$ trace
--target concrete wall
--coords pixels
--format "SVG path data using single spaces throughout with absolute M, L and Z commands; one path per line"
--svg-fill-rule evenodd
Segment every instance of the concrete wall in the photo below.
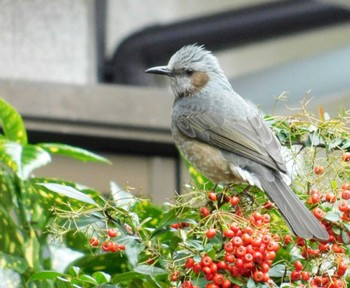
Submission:
M 0 0 L 0 64 L 0 78 L 16 80 L 27 80 L 82 84 L 96 82 L 94 41 L 95 37 L 93 23 L 93 0 L 6 0 Z
M 169 129 L 171 104 L 172 100 L 168 89 L 136 89 L 119 86 L 96 85 L 96 55 L 94 5 L 94 0 L 0 0 L 0 97 L 4 97 L 18 109 L 27 116 L 37 117 L 37 121 L 25 122 L 29 128 L 64 133 L 76 133 L 76 135 L 109 135 L 118 139 L 138 139 L 172 142 L 170 134 L 153 134 L 146 130 L 135 133 L 131 130 L 103 127 L 103 123 L 117 125 L 142 125 Z M 291 35 L 223 51 L 216 53 L 224 70 L 243 96 L 254 95 L 256 104 L 266 104 L 285 89 L 294 89 L 293 82 L 280 82 L 281 79 L 287 80 L 290 74 L 282 74 L 286 71 L 296 74 L 307 66 L 311 59 L 331 55 L 335 51 L 345 51 L 350 45 L 350 24 L 345 24 L 307 32 Z M 115 180 L 121 187 L 127 183 L 141 192 L 154 198 L 156 202 L 161 203 L 172 195 L 176 188 L 175 180 L 176 164 L 172 158 L 128 156 L 116 153 L 108 156 L 113 162 L 113 166 L 87 165 L 58 158 L 46 169 L 39 170 L 38 175 L 55 176 L 83 183 L 105 191 L 109 190 L 109 180 Z M 266 2 L 262 0 L 224 0 L 220 1 L 202 0 L 165 0 L 161 1 L 153 0 L 107 0 L 106 47 L 106 55 L 110 56 L 118 44 L 128 35 L 148 25 L 167 23 L 220 11 Z M 335 111 L 340 103 L 349 108 L 350 94 L 343 89 L 336 94 L 327 91 L 328 95 L 314 95 L 316 99 L 315 103 L 326 105 L 327 110 Z M 303 97 L 305 91 L 296 90 L 291 95 L 290 103 L 295 106 Z M 350 67 L 349 61 L 339 57 L 334 59 L 332 67 Z M 88 121 L 100 124 L 99 128 L 79 125 L 74 125 L 76 121 Z M 40 119 L 44 119 L 53 118 L 65 120 L 68 125 L 60 125 Z M 314 89 L 309 84 L 309 78 L 305 76 L 303 89 Z M 330 83 L 338 83 L 330 78 L 340 74 L 330 72 L 328 78 Z M 187 181 L 185 169 L 183 169 L 182 180 Z M 271 87 L 279 87 L 277 91 L 271 92 Z M 347 71 L 340 75 L 346 80 Z M 332 97 L 337 94 L 336 102 Z M 322 94 L 322 90 L 314 90 Z

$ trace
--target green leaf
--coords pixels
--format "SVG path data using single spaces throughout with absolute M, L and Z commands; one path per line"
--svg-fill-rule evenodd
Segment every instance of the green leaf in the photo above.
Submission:
M 37 145 L 44 149 L 48 152 L 52 154 L 60 155 L 65 156 L 86 162 L 99 162 L 106 163 L 110 164 L 111 162 L 107 159 L 103 157 L 91 152 L 81 148 L 64 144 L 58 143 L 41 143 Z
M 350 224 L 344 223 L 343 224 L 347 229 L 350 233 Z
M 23 274 L 26 270 L 28 267 L 27 262 L 21 257 L 16 256 L 7 254 L 0 251 L 0 268 L 6 269 L 10 269 L 16 271 L 21 274 Z
M 345 231 L 343 230 L 341 233 L 343 242 L 345 243 L 343 244 L 347 244 L 346 245 L 350 243 L 349 238 L 349 234 Z
M 248 288 L 255 288 L 256 286 L 256 284 L 254 280 L 252 279 L 254 278 L 249 278 L 249 279 L 246 285 L 247 287 Z
M 96 280 L 98 284 L 103 284 L 107 283 L 111 280 L 111 276 L 109 274 L 99 271 L 97 272 L 92 275 Z
M 54 183 L 37 183 L 37 185 L 40 185 L 51 191 L 62 194 L 70 198 L 75 199 L 79 201 L 98 206 L 98 205 L 92 198 L 72 187 Z
M 18 143 L 23 145 L 27 144 L 27 135 L 26 131 L 21 115 L 8 103 L 4 99 L 0 98 L 0 125 L 3 129 L 5 137 L 10 140 Z
M 111 193 L 115 202 L 116 206 L 128 210 L 128 208 L 134 205 L 136 201 L 135 196 L 131 193 L 127 191 L 125 191 L 121 188 L 114 182 L 111 182 Z
M 38 272 L 34 274 L 29 278 L 28 282 L 38 281 L 49 280 L 53 280 L 60 276 L 64 276 L 64 274 L 54 271 L 41 271 L 43 272 Z
M 338 222 L 340 220 L 340 216 L 339 213 L 335 212 L 328 212 L 324 217 L 324 219 L 328 220 L 332 222 Z
M 269 270 L 268 272 L 270 277 L 275 277 L 279 278 L 284 276 L 286 267 L 284 267 L 286 266 L 282 264 L 279 264 L 272 266 Z
M 87 255 L 80 258 L 72 262 L 69 267 L 67 267 L 66 271 L 69 271 L 70 267 L 75 266 L 80 267 L 81 270 L 80 273 L 88 274 L 91 275 L 96 272 L 101 271 L 105 273 L 111 274 L 120 273 L 124 273 L 131 269 L 128 258 L 125 254 L 119 253 L 106 253 L 102 254 L 92 255 Z
M 23 249 L 24 256 L 30 268 L 32 268 L 36 271 L 40 270 L 40 262 L 39 255 L 40 245 L 33 229 L 30 229 L 29 237 L 22 247 Z
M 136 267 L 135 266 L 134 271 L 139 273 L 142 274 L 147 275 L 151 275 L 166 274 L 167 272 L 163 269 L 157 267 L 146 265 L 140 265 Z
M 39 147 L 34 145 L 22 145 L 15 142 L 6 141 L 1 143 L 0 150 L 1 154 L 1 159 L 5 165 L 6 165 L 17 174 L 20 179 L 24 180 L 29 178 L 31 174 L 34 170 L 47 164 L 51 161 L 51 157 L 46 151 Z
M 91 284 L 98 284 L 96 280 L 92 277 L 88 275 L 80 275 L 79 278 L 80 281 Z

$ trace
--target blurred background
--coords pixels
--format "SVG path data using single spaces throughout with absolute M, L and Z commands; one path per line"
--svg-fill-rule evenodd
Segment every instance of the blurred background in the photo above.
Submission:
M 203 44 L 218 57 L 223 69 L 237 92 L 255 103 L 265 112 L 279 114 L 293 113 L 282 103 L 275 107 L 275 98 L 287 91 L 289 107 L 298 107 L 307 93 L 307 98 L 314 98 L 309 108 L 317 112 L 317 105 L 322 105 L 329 114 L 335 116 L 340 105 L 350 110 L 350 5 L 348 0 L 317 1 L 209 0 L 59 0 L 0 0 L 0 95 L 13 105 L 23 115 L 31 142 L 60 142 L 86 148 L 106 156 L 112 161 L 113 165 L 89 164 L 81 163 L 59 157 L 55 158 L 52 164 L 38 171 L 37 176 L 47 176 L 77 181 L 105 192 L 109 191 L 109 183 L 112 179 L 122 187 L 131 185 L 136 193 L 150 196 L 157 204 L 166 201 L 188 181 L 187 172 L 172 141 L 170 130 L 170 114 L 173 100 L 166 79 L 144 73 L 144 69 L 157 65 L 165 65 L 172 54 L 184 45 L 194 43 Z

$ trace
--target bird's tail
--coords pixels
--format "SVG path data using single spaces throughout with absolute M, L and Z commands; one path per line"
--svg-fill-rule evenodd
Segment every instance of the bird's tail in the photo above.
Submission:
M 305 206 L 298 198 L 286 183 L 278 176 L 276 176 L 275 181 L 271 182 L 265 181 L 261 181 L 262 187 L 268 196 L 277 206 L 280 212 L 295 235 L 299 236 L 306 239 L 315 238 L 321 240 L 328 240 L 329 236 L 326 230 L 321 224 L 314 216 Z

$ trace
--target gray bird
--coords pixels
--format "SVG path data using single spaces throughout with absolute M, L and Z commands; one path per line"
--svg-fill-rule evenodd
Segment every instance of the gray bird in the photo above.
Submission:
M 327 240 L 330 236 L 321 224 L 294 194 L 285 181 L 287 169 L 281 154 L 281 147 L 276 137 L 261 118 L 256 108 L 247 102 L 235 92 L 221 69 L 215 56 L 201 46 L 195 45 L 188 45 L 177 51 L 171 58 L 167 66 L 161 66 L 148 69 L 146 73 L 159 74 L 169 76 L 171 89 L 175 97 L 173 108 L 171 129 L 175 143 L 178 148 L 193 166 L 209 179 L 218 184 L 239 183 L 245 181 L 265 191 L 270 199 L 275 203 L 294 234 L 303 238 L 316 238 L 320 240 Z

